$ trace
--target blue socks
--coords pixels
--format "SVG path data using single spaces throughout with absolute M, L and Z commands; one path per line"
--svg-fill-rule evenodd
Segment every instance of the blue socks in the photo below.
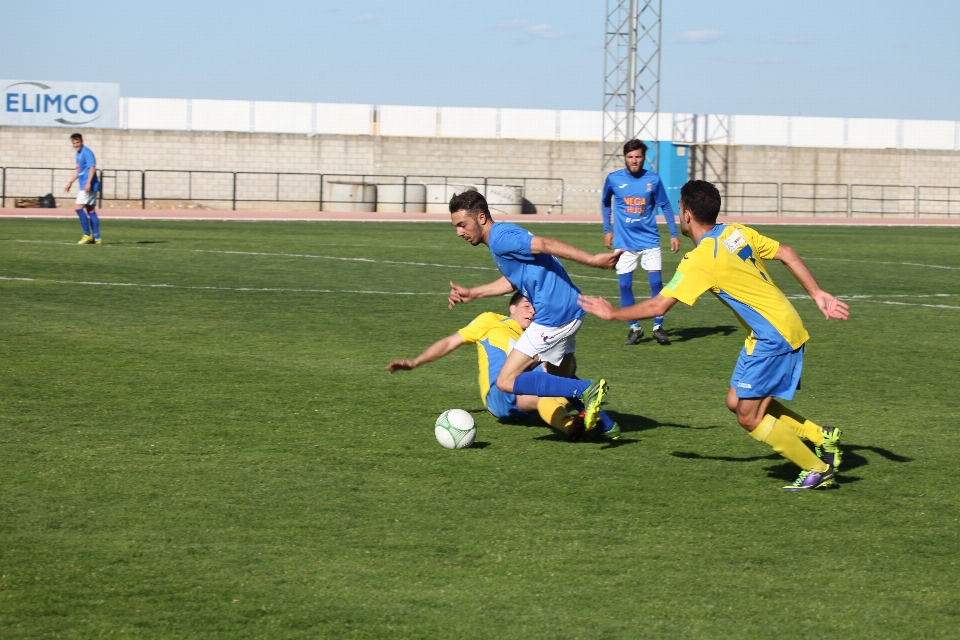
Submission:
M 100 238 L 99 225 L 99 220 L 96 212 L 92 210 L 89 214 L 90 223 L 92 228 L 92 234 L 95 239 Z
M 655 297 L 659 294 L 663 287 L 662 279 L 660 271 L 652 271 L 648 273 L 648 278 L 651 290 L 651 298 Z M 659 316 L 654 318 L 654 327 L 661 326 L 665 316 Z
M 632 290 L 633 272 L 621 274 L 618 275 L 618 280 L 620 292 L 620 302 L 621 308 L 635 304 L 635 298 Z M 632 321 L 629 323 L 631 327 L 639 327 L 639 321 Z
M 549 374 L 538 368 L 521 374 L 515 379 L 513 393 L 517 395 L 532 395 L 542 397 L 573 397 L 578 398 L 590 385 L 592 381 L 560 377 Z
M 91 235 L 89 222 L 87 213 L 83 208 L 75 210 L 80 220 L 81 226 L 83 231 L 83 235 L 87 236 Z

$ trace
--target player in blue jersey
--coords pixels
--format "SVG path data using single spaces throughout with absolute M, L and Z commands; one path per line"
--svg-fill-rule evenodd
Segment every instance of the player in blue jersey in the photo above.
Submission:
M 452 197 L 449 206 L 451 220 L 459 236 L 473 245 L 486 244 L 503 276 L 494 282 L 470 288 L 450 282 L 449 307 L 479 298 L 502 295 L 518 290 L 536 309 L 534 320 L 525 330 L 504 363 L 496 380 L 496 387 L 507 393 L 545 397 L 579 398 L 585 406 L 584 427 L 592 430 L 600 419 L 600 405 L 609 387 L 604 379 L 593 382 L 573 378 L 576 368 L 575 353 L 576 335 L 585 314 L 576 301 L 580 291 L 572 284 L 558 257 L 605 269 L 613 269 L 620 252 L 593 255 L 556 239 L 539 237 L 512 223 L 493 221 L 485 197 L 475 191 L 466 191 Z M 535 367 L 538 362 L 546 363 L 547 372 Z
M 638 263 L 647 271 L 652 297 L 656 297 L 663 287 L 661 274 L 662 258 L 656 212 L 658 206 L 662 211 L 669 229 L 671 250 L 676 254 L 680 246 L 673 210 L 659 175 L 643 168 L 647 146 L 635 138 L 624 145 L 625 168 L 608 174 L 602 192 L 602 208 L 604 241 L 607 248 L 623 249 L 616 267 L 619 282 L 621 306 L 629 306 L 635 303 L 633 291 L 633 275 Z M 653 336 L 660 345 L 671 344 L 666 332 L 662 327 L 663 316 L 654 317 Z M 638 320 L 632 320 L 625 345 L 635 345 L 644 334 Z M 613 216 L 613 225 L 611 230 L 611 212 Z
M 100 182 L 97 170 L 95 157 L 92 151 L 84 145 L 82 135 L 78 133 L 73 133 L 70 139 L 76 154 L 75 160 L 76 164 L 74 173 L 63 191 L 68 192 L 76 180 L 80 189 L 76 201 L 79 206 L 76 210 L 83 231 L 83 235 L 78 244 L 102 244 L 99 228 L 99 221 L 96 211 L 97 194 L 100 190 Z
M 467 326 L 450 335 L 435 342 L 413 360 L 393 360 L 387 368 L 390 373 L 403 370 L 412 370 L 447 355 L 465 344 L 477 344 L 480 395 L 485 407 L 494 417 L 503 422 L 523 422 L 537 413 L 550 426 L 567 435 L 573 441 L 580 441 L 583 435 L 582 404 L 574 398 L 545 398 L 503 392 L 494 384 L 508 355 L 525 330 L 533 321 L 535 311 L 529 301 L 517 291 L 508 303 L 508 317 L 492 312 L 481 313 Z M 621 432 L 619 427 L 602 411 L 600 418 L 604 437 L 617 439 Z

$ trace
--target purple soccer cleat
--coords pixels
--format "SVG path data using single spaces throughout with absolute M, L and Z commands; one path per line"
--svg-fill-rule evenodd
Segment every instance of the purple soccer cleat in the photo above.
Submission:
M 784 490 L 795 491 L 821 489 L 837 486 L 836 482 L 834 469 L 831 465 L 825 472 L 820 472 L 803 470 L 795 481 L 790 485 L 782 487 Z

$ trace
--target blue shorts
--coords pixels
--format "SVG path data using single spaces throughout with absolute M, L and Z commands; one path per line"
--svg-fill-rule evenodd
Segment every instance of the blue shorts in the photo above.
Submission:
M 493 416 L 502 421 L 512 421 L 523 420 L 531 416 L 531 414 L 520 409 L 516 403 L 516 394 L 504 392 L 494 385 L 489 389 L 486 399 L 486 408 Z
M 734 388 L 738 398 L 760 398 L 772 396 L 786 400 L 792 400 L 796 391 L 800 388 L 803 360 L 804 345 L 791 352 L 773 356 L 748 356 L 745 347 L 741 351 L 729 385 Z

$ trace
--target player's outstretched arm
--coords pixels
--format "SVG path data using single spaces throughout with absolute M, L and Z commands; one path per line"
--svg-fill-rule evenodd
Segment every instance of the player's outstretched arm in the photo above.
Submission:
M 457 304 L 463 304 L 479 298 L 504 295 L 513 291 L 514 287 L 504 276 L 499 279 L 490 283 L 471 288 L 461 286 L 451 281 L 450 284 L 451 289 L 448 295 L 448 308 L 451 309 Z
M 397 360 L 390 363 L 387 367 L 388 373 L 392 373 L 399 370 L 412 370 L 423 364 L 434 361 L 450 353 L 464 344 L 463 338 L 459 333 L 455 333 L 434 343 L 413 360 Z
M 668 310 L 676 303 L 676 299 L 667 297 L 659 294 L 655 297 L 627 307 L 616 308 L 604 298 L 585 296 L 581 294 L 578 298 L 578 303 L 584 310 L 605 320 L 618 320 L 622 321 L 637 320 L 665 315 Z
M 536 236 L 531 241 L 531 252 L 535 254 L 544 253 L 560 258 L 569 259 L 586 265 L 604 269 L 614 269 L 623 250 L 618 250 L 611 253 L 591 254 L 572 245 L 556 239 Z
M 782 262 L 787 269 L 804 288 L 817 305 L 827 320 L 836 319 L 847 320 L 849 316 L 849 306 L 832 295 L 822 290 L 809 269 L 795 251 L 788 246 L 780 244 L 774 258 Z

